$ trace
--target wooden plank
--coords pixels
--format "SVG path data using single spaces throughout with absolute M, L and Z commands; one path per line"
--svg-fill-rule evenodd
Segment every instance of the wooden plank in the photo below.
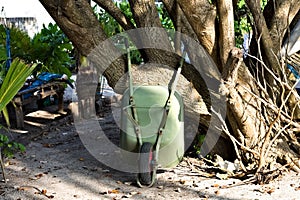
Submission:
M 16 120 L 16 124 L 17 128 L 24 128 L 24 119 L 23 106 L 31 103 L 40 99 L 43 99 L 49 96 L 57 95 L 58 97 L 58 110 L 59 112 L 63 112 L 63 102 L 64 86 L 64 82 L 60 82 L 56 81 L 56 82 L 47 83 L 37 87 L 24 90 L 20 91 L 14 98 L 12 101 L 13 101 L 16 106 L 15 105 L 14 109 Z M 28 98 L 24 98 L 24 95 L 29 94 L 32 93 Z
M 15 108 L 16 118 L 16 122 L 17 128 L 24 128 L 24 116 L 22 108 L 22 105 L 18 106 L 20 105 L 16 105 Z

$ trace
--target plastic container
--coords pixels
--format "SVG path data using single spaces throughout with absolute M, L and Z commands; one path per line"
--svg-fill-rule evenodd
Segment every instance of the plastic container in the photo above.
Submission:
M 158 135 L 158 130 L 162 119 L 164 107 L 169 95 L 169 89 L 163 86 L 133 86 L 133 96 L 137 113 L 139 126 L 141 131 L 142 142 L 144 143 L 148 142 L 154 144 L 156 143 Z M 181 96 L 175 91 L 174 95 L 171 98 L 171 103 L 165 127 L 163 133 L 158 156 L 158 164 L 162 167 L 167 167 L 167 168 L 176 166 L 182 159 L 184 154 L 184 105 Z M 122 106 L 123 110 L 121 116 L 121 128 L 120 147 L 128 151 L 135 152 L 139 152 L 139 147 L 137 138 L 132 120 L 131 108 L 129 104 L 129 88 L 124 93 L 122 101 Z M 134 162 L 133 160 L 128 162 Z

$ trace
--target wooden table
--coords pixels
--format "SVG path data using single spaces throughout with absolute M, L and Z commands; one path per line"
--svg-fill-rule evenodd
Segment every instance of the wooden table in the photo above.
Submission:
M 10 113 L 10 115 L 16 115 L 11 117 L 15 118 L 16 129 L 17 128 L 24 128 L 24 117 L 23 106 L 27 105 L 33 102 L 37 102 L 39 100 L 46 98 L 46 97 L 56 95 L 58 98 L 58 112 L 63 112 L 63 97 L 64 93 L 65 83 L 60 81 L 54 81 L 49 83 L 43 84 L 37 87 L 22 90 L 14 97 L 12 101 L 13 107 L 13 113 Z

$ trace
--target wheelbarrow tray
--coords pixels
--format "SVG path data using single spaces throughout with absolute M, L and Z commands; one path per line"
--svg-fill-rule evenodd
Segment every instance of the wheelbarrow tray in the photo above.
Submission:
M 135 106 L 138 118 L 138 123 L 141 131 L 142 143 L 148 142 L 154 145 L 157 139 L 159 126 L 162 120 L 164 108 L 169 95 L 169 91 L 167 87 L 161 86 L 133 86 L 133 97 L 135 102 Z M 181 96 L 175 91 L 174 95 L 171 98 L 171 104 L 165 127 L 163 133 L 159 151 L 159 155 L 158 164 L 162 167 L 174 167 L 180 162 L 184 153 L 184 106 Z M 122 101 L 121 128 L 120 147 L 127 151 L 138 152 L 138 142 L 133 123 L 132 118 L 131 106 L 129 104 L 129 88 L 124 92 Z

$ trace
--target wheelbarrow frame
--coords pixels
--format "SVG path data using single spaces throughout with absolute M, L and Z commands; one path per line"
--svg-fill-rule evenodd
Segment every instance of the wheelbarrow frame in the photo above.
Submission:
M 161 148 L 163 137 L 167 131 L 168 127 L 173 127 L 169 123 L 175 122 L 178 126 L 174 134 L 174 139 L 178 134 L 182 133 L 182 138 L 177 138 L 181 143 L 179 149 L 179 160 L 181 160 L 184 154 L 183 119 L 183 102 L 180 95 L 175 89 L 180 75 L 185 55 L 185 52 L 184 52 L 170 89 L 162 86 L 133 86 L 131 67 L 130 50 L 127 39 L 125 43 L 127 51 L 128 68 L 129 82 L 129 88 L 124 93 L 122 103 L 123 113 L 122 117 L 127 119 L 121 121 L 121 129 L 123 129 L 125 124 L 129 122 L 133 128 L 136 139 L 136 149 L 131 148 L 130 151 L 138 151 L 139 155 L 138 162 L 139 160 L 139 173 L 137 178 L 137 182 L 140 187 L 145 186 L 151 187 L 156 181 L 156 172 L 159 166 L 159 152 Z M 140 111 L 142 102 L 138 102 L 138 106 L 136 103 L 136 99 L 135 97 L 137 92 L 147 95 L 145 98 L 149 97 L 150 100 L 151 96 L 160 95 L 159 105 L 151 105 L 151 100 L 149 105 L 144 106 L 150 111 L 152 109 L 158 109 L 156 118 L 160 119 L 159 125 L 155 131 L 154 129 L 155 134 L 151 141 L 143 142 L 142 130 L 139 117 L 138 115 Z M 123 130 L 121 130 L 121 147 L 126 145 L 129 135 Z M 179 118 L 172 121 L 168 117 L 170 113 Z M 144 171 L 144 168 L 149 168 L 149 171 Z M 147 176 L 151 175 L 151 181 Z M 145 176 L 148 181 L 145 181 Z M 175 163 L 171 163 L 172 166 Z

